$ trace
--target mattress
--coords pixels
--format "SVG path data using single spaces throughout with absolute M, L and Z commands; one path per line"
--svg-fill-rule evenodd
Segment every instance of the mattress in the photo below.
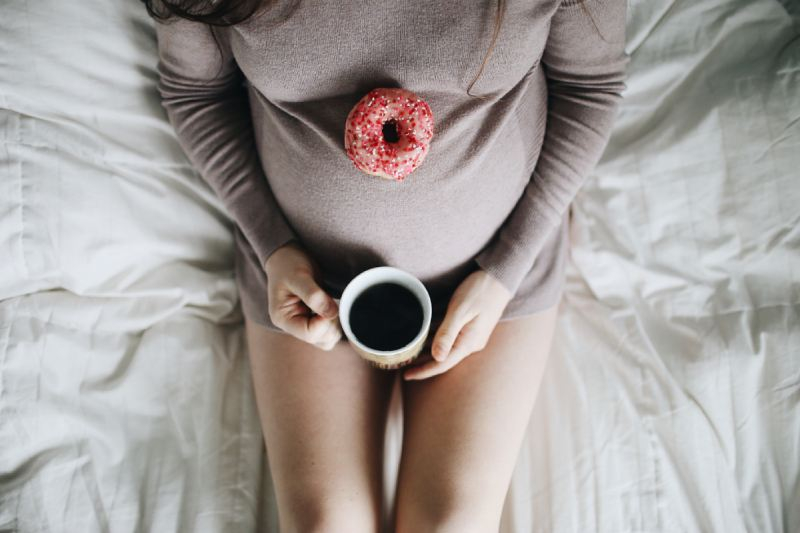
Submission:
M 630 0 L 628 14 L 629 81 L 613 134 L 603 159 L 573 202 L 567 281 L 551 357 L 505 503 L 501 532 L 800 532 L 800 28 L 800 6 L 788 0 Z M 233 224 L 212 192 L 187 162 L 158 103 L 154 29 L 140 2 L 18 0 L 0 3 L 0 532 L 277 532 L 276 507 L 251 387 L 240 303 L 233 277 Z M 400 448 L 402 413 L 396 388 L 386 435 L 385 500 L 390 507 Z

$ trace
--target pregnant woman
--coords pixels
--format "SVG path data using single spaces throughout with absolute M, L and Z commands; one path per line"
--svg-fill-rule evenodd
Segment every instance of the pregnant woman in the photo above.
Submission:
M 563 284 L 568 241 L 568 206 L 596 164 L 606 144 L 624 82 L 625 0 L 443 0 L 432 2 L 377 0 L 368 2 L 307 0 L 235 1 L 144 0 L 158 24 L 160 90 L 167 113 L 190 160 L 215 191 L 235 222 L 236 266 L 256 397 L 278 504 L 281 531 L 377 532 L 380 523 L 384 427 L 392 384 L 401 375 L 404 421 L 402 451 L 393 521 L 396 532 L 497 532 L 504 500 L 547 359 Z M 394 371 L 377 370 L 360 359 L 341 335 L 336 301 L 347 282 L 363 270 L 380 265 L 395 266 L 415 274 L 428 288 L 435 306 L 430 343 L 418 365 Z M 342 146 L 347 114 L 363 95 L 378 87 L 407 88 L 431 107 L 435 130 L 424 162 L 402 180 L 383 179 L 358 170 Z

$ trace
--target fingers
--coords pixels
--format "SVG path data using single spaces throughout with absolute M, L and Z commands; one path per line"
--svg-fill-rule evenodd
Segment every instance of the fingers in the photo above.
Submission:
M 445 372 L 453 367 L 465 358 L 473 353 L 482 349 L 477 336 L 476 319 L 474 319 L 466 324 L 457 337 L 447 358 L 443 360 L 432 360 L 417 366 L 411 367 L 403 372 L 403 378 L 407 380 L 416 379 L 425 379 Z
M 341 338 L 343 334 L 342 330 L 337 320 L 324 319 L 323 317 L 315 316 L 310 319 L 309 322 L 316 320 L 324 320 L 327 325 L 326 329 L 324 331 L 316 341 L 311 343 L 326 351 L 333 349 Z
M 309 316 L 308 311 L 302 303 L 297 303 L 294 311 L 272 319 L 275 325 L 299 339 L 319 347 L 327 351 L 334 348 L 343 335 L 338 319 L 329 319 L 317 314 Z
M 297 338 L 311 344 L 329 349 L 333 347 L 340 337 L 339 330 L 339 325 L 337 319 L 327 319 L 320 315 L 308 316 L 307 311 L 289 317 L 277 325 Z
M 342 331 L 338 328 L 335 327 L 330 329 L 331 333 L 325 341 L 323 342 L 315 344 L 320 348 L 325 351 L 329 351 L 336 347 L 338 343 L 342 336 Z
M 303 272 L 286 280 L 288 289 L 293 292 L 302 299 L 305 304 L 314 312 L 326 318 L 331 319 L 336 318 L 338 311 L 338 307 L 334 299 L 319 286 L 310 273 Z
M 282 283 L 274 283 L 270 285 L 269 303 L 270 309 L 270 318 L 276 326 L 299 339 L 319 347 L 326 351 L 332 349 L 343 335 L 338 320 L 338 305 L 334 299 L 318 285 L 310 271 L 298 268 L 293 274 L 285 277 Z
M 467 313 L 463 306 L 455 305 L 450 307 L 436 333 L 432 343 L 431 354 L 434 359 L 438 361 L 444 361 L 450 352 L 457 337 L 462 329 L 474 316 Z
M 440 362 L 433 360 L 417 366 L 412 367 L 404 371 L 403 376 L 404 380 L 419 380 L 428 378 L 445 372 L 457 364 L 460 360 L 450 356 L 445 362 Z
M 473 341 L 470 331 L 472 330 L 467 328 L 457 337 L 449 355 L 443 360 L 439 360 L 433 359 L 422 364 L 408 368 L 403 373 L 403 379 L 425 379 L 446 372 L 455 366 L 470 354 L 475 351 L 472 347 Z

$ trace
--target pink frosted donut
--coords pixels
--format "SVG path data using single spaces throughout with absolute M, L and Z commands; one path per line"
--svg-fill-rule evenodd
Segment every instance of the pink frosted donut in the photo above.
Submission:
M 433 132 L 433 115 L 427 103 L 410 91 L 400 88 L 376 88 L 367 93 L 351 110 L 346 119 L 344 144 L 347 155 L 359 170 L 371 175 L 401 181 L 422 163 L 428 151 Z

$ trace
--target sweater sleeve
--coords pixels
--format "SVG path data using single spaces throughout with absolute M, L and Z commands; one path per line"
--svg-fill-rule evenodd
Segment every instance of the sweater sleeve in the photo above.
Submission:
M 255 145 L 254 132 L 243 74 L 236 63 L 228 43 L 208 25 L 183 19 L 173 18 L 166 22 L 156 21 L 156 32 L 159 53 L 158 70 L 158 89 L 165 109 L 181 146 L 194 166 L 218 196 L 231 217 L 253 248 L 262 267 L 273 251 L 297 237 L 285 218 L 269 186 Z
M 545 135 L 539 157 L 529 182 L 513 210 L 489 242 L 474 258 L 478 266 L 500 281 L 514 295 L 531 268 L 548 236 L 557 226 L 580 188 L 597 163 L 608 141 L 614 116 L 624 87 L 624 71 L 629 58 L 624 50 L 626 0 L 562 0 L 552 19 L 542 59 L 548 90 L 548 106 Z

